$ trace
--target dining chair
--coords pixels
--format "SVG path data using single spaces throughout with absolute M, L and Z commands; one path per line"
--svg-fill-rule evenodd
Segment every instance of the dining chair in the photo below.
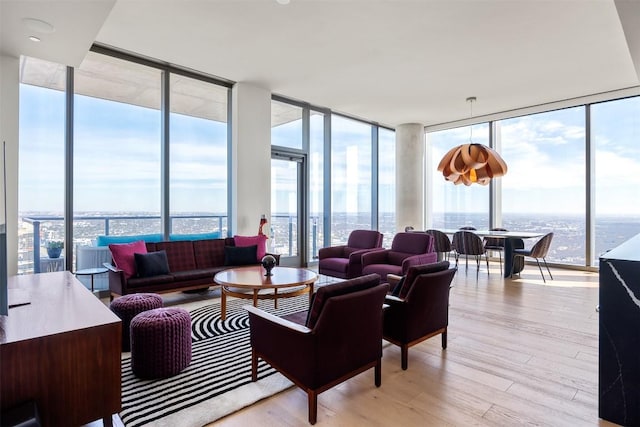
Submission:
M 441 259 L 445 260 L 449 260 L 450 254 L 453 248 L 450 240 L 448 236 L 443 232 L 439 230 L 434 229 L 426 230 L 426 233 L 432 235 L 434 239 L 434 249 L 436 253 L 442 254 Z
M 512 267 L 514 264 L 516 257 L 523 257 L 521 258 L 529 257 L 534 258 L 536 261 L 543 279 L 543 282 L 546 283 L 545 277 L 542 270 L 539 260 L 541 257 L 542 259 L 551 279 L 553 280 L 550 270 L 546 262 L 546 258 L 554 233 L 550 232 L 541 238 L 529 249 L 513 249 L 513 256 Z M 513 266 L 510 276 L 511 278 L 513 275 Z
M 465 230 L 459 230 L 454 235 L 454 241 L 457 242 L 455 250 L 456 252 L 456 268 L 458 265 L 458 259 L 460 255 L 465 255 L 465 273 L 468 268 L 468 257 L 470 255 L 475 257 L 478 271 L 479 273 L 480 259 L 484 254 L 486 262 L 488 275 L 489 273 L 489 266 L 487 254 L 482 241 L 479 236 L 471 231 Z
M 505 249 L 505 238 L 488 237 L 484 237 L 483 241 L 485 250 L 494 252 L 498 252 L 499 255 L 500 269 L 502 275 L 502 254 Z M 490 228 L 490 231 L 508 231 L 507 229 L 498 227 Z
M 456 248 L 456 246 L 461 246 L 462 244 L 463 243 L 458 241 L 461 236 L 461 235 L 456 236 L 456 234 L 453 234 L 451 242 L 453 252 L 454 250 L 454 255 L 456 259 L 456 266 L 458 262 L 458 258 L 459 254 Z M 472 226 L 464 226 L 459 228 L 459 230 L 463 230 L 474 231 L 476 230 L 476 228 Z

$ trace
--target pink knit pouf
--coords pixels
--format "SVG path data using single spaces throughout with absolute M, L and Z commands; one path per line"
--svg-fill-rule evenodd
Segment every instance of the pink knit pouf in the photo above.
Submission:
M 142 379 L 148 379 L 165 378 L 178 374 L 190 364 L 192 356 L 191 337 L 191 317 L 186 310 L 178 308 L 160 308 L 143 312 L 134 317 L 131 322 L 131 366 L 133 374 Z
M 160 295 L 153 293 L 138 293 L 121 296 L 115 299 L 110 303 L 110 310 L 122 320 L 122 351 L 126 352 L 130 351 L 130 324 L 132 319 L 137 315 L 145 311 L 163 307 L 163 301 Z

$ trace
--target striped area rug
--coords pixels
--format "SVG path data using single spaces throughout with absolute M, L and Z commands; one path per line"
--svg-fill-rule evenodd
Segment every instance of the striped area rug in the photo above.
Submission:
M 258 381 L 251 383 L 251 370 L 248 316 L 242 305 L 250 304 L 250 300 L 228 300 L 226 321 L 220 321 L 220 301 L 190 311 L 192 318 L 192 361 L 189 367 L 177 376 L 160 380 L 141 380 L 132 375 L 130 353 L 123 354 L 122 365 L 122 409 L 120 416 L 126 427 L 145 426 L 199 427 L 289 387 L 293 384 L 260 359 Z M 308 295 L 278 300 L 278 310 L 274 309 L 273 301 L 259 301 L 259 307 L 277 315 L 283 315 L 308 309 Z

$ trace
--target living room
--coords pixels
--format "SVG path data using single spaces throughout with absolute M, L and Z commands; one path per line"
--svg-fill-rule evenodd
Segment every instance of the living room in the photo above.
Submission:
M 156 10 L 144 2 L 33 3 L 35 9 L 10 1 L 2 3 L 2 137 L 7 143 L 9 273 L 16 274 L 26 259 L 25 272 L 33 272 L 40 256 L 21 257 L 19 229 L 25 212 L 57 213 L 49 226 L 67 242 L 62 255 L 74 272 L 78 246 L 89 246 L 104 229 L 88 237 L 69 218 L 111 210 L 147 220 L 144 226 L 168 236 L 181 221 L 190 232 L 191 218 L 169 219 L 187 211 L 223 216 L 222 234 L 255 234 L 256 220 L 263 214 L 269 217 L 271 244 L 282 253 L 284 264 L 315 266 L 318 248 L 344 242 L 353 228 L 376 228 L 385 234 L 385 247 L 404 227 L 449 229 L 471 224 L 481 229 L 502 225 L 509 229 L 536 228 L 557 232 L 549 259 L 556 284 L 566 275 L 568 287 L 592 286 L 600 254 L 638 233 L 638 210 L 629 199 L 637 183 L 623 171 L 632 170 L 639 161 L 632 142 L 638 125 L 637 9 L 633 2 L 594 2 L 587 4 L 522 2 L 518 7 L 491 1 L 447 6 L 442 2 L 381 2 L 370 8 L 348 2 L 295 2 L 284 5 L 274 2 L 217 2 L 181 11 L 178 3 L 168 2 Z M 469 139 L 503 150 L 510 171 L 487 186 L 454 186 L 434 170 L 446 150 Z M 224 132 L 210 131 L 217 147 L 227 150 L 211 160 L 209 149 L 177 145 L 191 136 L 175 125 L 177 117 L 191 115 L 219 124 Z M 92 100 L 109 100 L 113 106 L 131 104 L 154 112 L 153 123 L 131 120 L 154 137 L 153 151 L 135 151 L 147 137 L 128 132 L 126 107 L 108 117 L 88 103 Z M 39 109 L 36 101 L 25 102 L 25 91 L 42 87 L 59 96 L 40 117 L 55 116 L 58 128 L 44 137 L 20 126 Z M 498 279 L 493 261 L 491 278 L 483 285 L 483 273 L 458 274 L 453 291 L 496 286 L 513 292 L 511 281 Z M 27 17 L 52 23 L 56 31 L 38 33 L 41 42 L 28 41 Z M 616 213 L 626 214 L 621 235 L 602 228 Z M 538 290 L 540 280 L 534 265 L 526 267 L 521 279 Z M 589 292 L 581 302 L 590 308 L 578 318 L 593 316 L 598 297 Z M 65 93 L 75 100 L 74 123 L 65 122 Z M 134 102 L 115 98 L 114 83 L 128 96 L 143 88 Z M 143 75 L 127 81 L 112 72 L 134 69 Z M 161 85 L 169 86 L 173 104 L 161 105 Z M 49 64 L 43 80 L 24 72 Z M 186 187 L 189 175 L 202 177 L 205 184 Z M 218 231 L 217 218 L 195 232 Z M 195 108 L 201 100 L 216 105 L 205 112 Z M 162 131 L 162 110 L 172 125 Z M 286 187 L 291 181 L 304 187 L 302 192 Z M 296 175 L 300 162 L 307 168 L 302 178 Z M 594 175 L 586 165 L 588 157 L 596 164 Z M 179 156 L 198 150 L 197 159 Z M 114 139 L 128 142 L 115 150 Z M 612 155 L 609 149 L 612 140 L 619 142 Z M 41 204 L 25 209 L 27 199 Z M 24 229 L 34 234 L 32 223 L 25 222 Z M 556 148 L 544 148 L 549 140 L 557 142 Z M 73 137 L 64 134 L 65 126 L 71 126 Z M 51 168 L 55 179 L 41 172 Z M 82 26 L 72 17 L 83 15 Z M 42 241 L 56 237 L 45 233 Z

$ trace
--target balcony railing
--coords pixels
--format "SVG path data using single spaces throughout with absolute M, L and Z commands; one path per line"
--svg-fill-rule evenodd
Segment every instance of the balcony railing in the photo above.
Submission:
M 84 215 L 74 217 L 74 245 L 91 245 L 99 235 L 135 235 L 156 233 L 160 226 L 161 217 L 157 215 Z M 22 221 L 33 226 L 33 240 L 31 246 L 27 236 L 19 236 L 22 263 L 19 267 L 19 274 L 43 272 L 43 259 L 50 266 L 51 260 L 41 257 L 43 245 L 52 240 L 64 240 L 64 217 L 52 215 L 32 215 L 22 217 Z M 270 233 L 272 250 L 284 256 L 298 255 L 297 216 L 278 214 L 271 216 Z M 219 232 L 221 236 L 227 236 L 227 215 L 204 215 L 176 215 L 170 217 L 170 229 L 177 234 L 184 233 L 188 234 L 210 232 Z M 318 217 L 311 217 L 310 258 L 316 257 L 318 246 Z M 64 260 L 55 263 L 55 268 L 64 269 Z M 207 221 L 206 226 L 201 225 L 203 221 Z M 194 224 L 187 224 L 190 220 Z

